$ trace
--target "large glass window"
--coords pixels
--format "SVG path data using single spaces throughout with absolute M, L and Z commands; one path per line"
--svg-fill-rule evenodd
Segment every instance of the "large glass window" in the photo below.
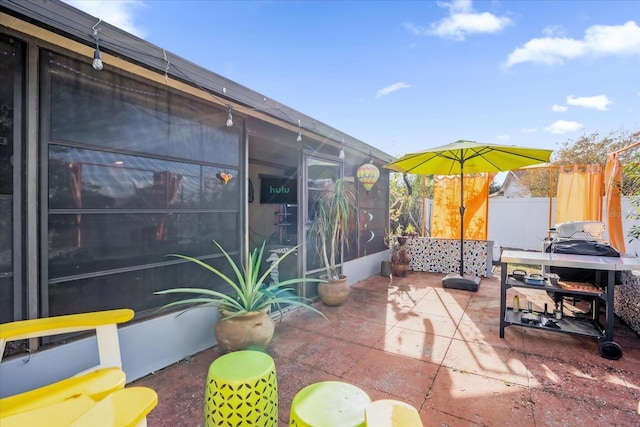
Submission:
M 23 292 L 22 281 L 16 282 L 14 262 L 16 251 L 20 251 L 21 247 L 14 247 L 14 203 L 21 203 L 13 198 L 21 193 L 15 189 L 20 185 L 14 179 L 14 163 L 21 158 L 18 148 L 20 144 L 14 137 L 19 130 L 14 127 L 14 117 L 20 117 L 21 113 L 18 106 L 23 93 L 24 58 L 24 45 L 11 38 L 0 34 L 0 211 L 0 323 L 11 321 L 22 317 L 23 302 L 21 297 Z
M 48 240 L 49 315 L 124 307 L 131 308 L 138 312 L 155 309 L 175 297 L 153 296 L 154 291 L 180 286 L 192 286 L 227 289 L 203 269 L 166 255 L 176 253 L 199 257 L 224 270 L 226 263 L 211 240 L 217 240 L 237 261 L 240 251 L 240 161 L 241 121 L 236 119 L 234 128 L 225 127 L 226 111 L 197 100 L 105 70 L 96 73 L 88 64 L 45 51 L 42 60 L 46 83 L 43 87 L 43 99 L 48 99 L 50 113 L 49 134 L 46 155 L 48 159 Z M 228 175 L 234 177 L 228 181 L 222 178 Z

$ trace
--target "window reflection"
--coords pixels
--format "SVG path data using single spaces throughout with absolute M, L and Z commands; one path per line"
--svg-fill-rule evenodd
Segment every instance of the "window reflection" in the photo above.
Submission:
M 229 230 L 235 230 L 239 226 L 236 213 L 231 212 L 219 212 L 215 213 L 135 213 L 83 214 L 79 224 L 77 214 L 62 214 L 50 215 L 48 236 L 49 248 L 49 275 L 51 279 L 89 273 L 167 261 L 166 254 L 179 253 L 194 256 L 205 256 L 215 251 L 212 240 L 228 242 L 224 249 L 233 252 L 239 249 L 238 239 L 229 242 Z
M 314 220 L 317 209 L 317 200 L 326 195 L 326 193 L 333 190 L 336 182 L 341 176 L 341 164 L 327 160 L 318 158 L 308 157 L 306 162 L 307 168 L 307 201 L 308 205 L 307 212 L 307 226 Z M 307 235 L 307 270 L 312 270 L 319 269 L 321 265 L 317 244 L 317 240 L 315 236 Z M 307 227 L 307 232 L 309 231 L 309 227 Z
M 199 161 L 206 159 L 215 159 L 219 162 L 238 167 L 240 160 L 239 127 L 226 128 L 226 110 L 213 108 L 132 80 L 122 79 L 113 73 L 103 72 L 90 79 L 78 79 L 78 74 L 69 71 L 91 67 L 70 59 L 50 54 L 49 63 L 52 80 L 52 105 L 65 107 L 51 109 L 51 133 L 53 139 L 97 146 L 118 150 L 144 152 Z
M 14 101 L 21 97 L 24 91 L 23 78 L 25 69 L 23 60 L 25 48 L 21 42 L 4 35 L 0 35 L 0 54 L 2 58 L 0 62 L 0 323 L 11 321 L 22 316 L 21 310 L 14 311 L 17 305 L 22 305 L 22 290 L 24 285 L 23 280 L 15 280 L 14 269 L 20 269 L 20 265 L 14 265 L 14 249 L 18 253 L 22 250 L 19 246 L 14 248 L 14 232 L 20 237 L 20 230 L 15 230 L 14 215 L 15 203 L 20 206 L 20 200 L 19 182 L 14 182 L 14 163 L 19 165 L 20 155 L 21 137 L 15 138 L 16 134 L 20 135 L 21 130 L 14 127 L 14 122 L 18 122 L 21 117 L 20 104 Z
M 191 97 L 175 93 L 116 72 L 104 70 L 96 75 L 89 64 L 42 50 L 42 98 L 46 113 L 50 113 L 48 156 L 48 253 L 49 315 L 129 306 L 138 312 L 163 305 L 166 300 L 153 295 L 153 291 L 187 284 L 199 275 L 181 261 L 166 255 L 176 253 L 199 257 L 214 264 L 224 260 L 211 240 L 216 240 L 235 258 L 240 251 L 240 231 L 241 187 L 239 177 L 242 126 L 225 127 L 226 111 Z M 212 281 L 210 275 L 207 281 L 195 285 L 225 291 L 225 284 Z
M 51 145 L 49 155 L 49 204 L 51 209 L 161 209 L 218 208 L 223 200 L 226 208 L 239 208 L 238 180 L 231 179 L 225 184 L 216 176 L 222 169 L 214 167 L 83 149 Z M 238 170 L 223 169 L 230 175 L 237 176 Z

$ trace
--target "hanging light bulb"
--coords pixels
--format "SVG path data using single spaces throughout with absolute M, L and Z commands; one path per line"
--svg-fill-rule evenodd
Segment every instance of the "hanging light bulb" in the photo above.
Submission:
M 228 106 L 228 117 L 226 122 L 226 126 L 228 127 L 232 127 L 233 125 L 233 121 L 232 114 L 231 110 L 232 110 L 231 106 Z
M 341 159 L 341 160 L 345 158 L 345 153 L 342 147 L 341 148 L 339 154 L 339 159 Z
M 92 66 L 95 70 L 100 71 L 103 69 L 103 65 L 101 55 L 101 53 L 98 46 L 96 49 L 94 53 L 94 57 L 93 61 Z
M 99 43 L 98 30 L 96 29 L 97 25 L 102 21 L 100 19 L 93 27 L 93 36 L 96 44 L 96 48 L 94 52 L 94 57 L 92 64 L 92 66 L 95 70 L 100 71 L 103 69 L 103 66 L 101 54 L 99 47 Z
M 298 121 L 298 132 L 296 140 L 297 142 L 301 142 L 302 141 L 301 128 L 300 130 L 301 123 L 299 119 Z

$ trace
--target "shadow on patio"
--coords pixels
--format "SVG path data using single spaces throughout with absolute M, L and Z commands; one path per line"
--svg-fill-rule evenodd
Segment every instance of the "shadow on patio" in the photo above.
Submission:
M 526 426 L 605 425 L 629 426 L 640 424 L 637 408 L 640 397 L 640 337 L 616 319 L 615 340 L 624 350 L 624 356 L 616 361 L 600 358 L 597 340 L 513 326 L 506 328 L 504 340 L 499 338 L 499 278 L 484 278 L 477 293 L 441 288 L 442 274 L 413 272 L 406 277 L 392 279 L 375 275 L 353 285 L 348 301 L 340 307 L 316 306 L 326 314 L 328 321 L 309 311 L 296 311 L 286 315 L 276 327 L 276 336 L 267 351 L 275 361 L 278 380 L 280 426 L 288 425 L 290 404 L 297 392 L 307 385 L 318 381 L 337 380 L 354 384 L 366 391 L 373 400 L 387 398 L 405 401 L 418 409 L 425 426 L 511 425 Z M 135 385 L 149 386 L 158 392 L 159 404 L 149 417 L 149 426 L 203 426 L 203 401 L 207 371 L 211 362 L 223 353 L 214 347 L 137 381 Z

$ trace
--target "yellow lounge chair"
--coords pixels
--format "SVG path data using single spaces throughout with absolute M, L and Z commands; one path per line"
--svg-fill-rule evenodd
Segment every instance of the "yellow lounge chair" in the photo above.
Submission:
M 146 416 L 157 403 L 157 396 L 153 390 L 136 387 L 122 394 L 126 381 L 126 377 L 122 367 L 118 337 L 117 324 L 127 322 L 133 318 L 134 312 L 128 309 L 115 310 L 69 315 L 13 322 L 0 325 L 0 363 L 6 342 L 76 332 L 96 330 L 99 359 L 99 365 L 83 371 L 69 378 L 38 388 L 0 399 L 0 425 L 55 425 L 66 426 L 82 420 L 99 419 L 105 421 L 99 425 L 122 426 L 146 425 Z M 106 417 L 104 413 L 112 413 Z

